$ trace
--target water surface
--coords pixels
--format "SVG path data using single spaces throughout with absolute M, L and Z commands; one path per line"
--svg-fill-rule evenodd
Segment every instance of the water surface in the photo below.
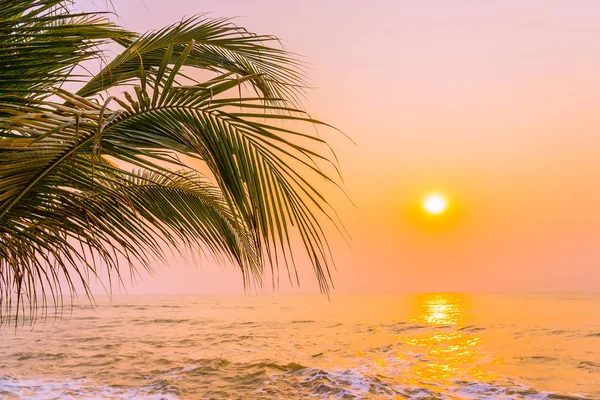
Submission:
M 419 295 L 391 295 L 333 296 L 330 301 L 320 296 L 143 296 L 99 298 L 96 308 L 85 305 L 76 306 L 60 323 L 37 323 L 34 328 L 4 328 L 0 333 L 0 398 L 28 398 L 51 399 L 77 398 L 222 399 L 449 399 L 600 399 L 600 295 L 492 295 L 423 294 Z

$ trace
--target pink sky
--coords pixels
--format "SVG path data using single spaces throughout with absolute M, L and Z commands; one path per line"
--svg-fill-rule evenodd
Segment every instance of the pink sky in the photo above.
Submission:
M 357 147 L 337 134 L 329 137 L 339 156 L 350 196 L 358 208 L 336 195 L 334 202 L 352 238 L 350 246 L 332 235 L 338 268 L 334 275 L 337 292 L 498 291 L 600 291 L 600 125 L 600 2 L 594 1 L 400 1 L 282 1 L 112 0 L 124 26 L 139 31 L 157 28 L 194 14 L 208 12 L 213 16 L 239 17 L 235 21 L 253 31 L 280 36 L 289 50 L 303 55 L 309 65 L 312 86 L 304 106 L 316 117 L 337 126 L 357 142 Z M 232 268 L 222 268 L 205 261 L 201 269 L 186 265 L 164 267 L 154 276 L 145 275 L 128 293 L 168 293 L 243 292 L 240 274 Z M 411 206 L 432 189 L 447 193 L 457 213 L 452 223 L 436 230 L 411 213 Z M 281 292 L 317 291 L 309 268 L 301 268 L 302 288 L 292 290 L 283 278 Z

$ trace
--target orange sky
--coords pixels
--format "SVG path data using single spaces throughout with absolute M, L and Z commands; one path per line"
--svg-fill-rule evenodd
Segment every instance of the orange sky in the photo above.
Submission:
M 334 276 L 337 292 L 456 291 L 600 291 L 600 136 L 600 2 L 594 1 L 414 1 L 284 1 L 112 0 L 125 27 L 140 31 L 159 27 L 196 13 L 209 12 L 214 16 L 238 16 L 237 23 L 257 32 L 279 35 L 289 50 L 302 54 L 309 65 L 312 86 L 304 106 L 316 117 L 337 126 L 357 142 L 358 147 L 334 133 L 330 136 L 341 162 L 348 190 L 357 208 L 335 196 L 335 204 L 352 238 L 350 247 L 332 235 L 338 268 Z M 240 274 L 232 268 L 219 268 L 206 261 L 200 270 L 187 266 L 165 267 L 153 277 L 145 276 L 128 293 L 162 293 L 243 292 Z M 413 214 L 412 205 L 431 189 L 447 193 L 454 209 L 452 221 L 439 226 Z M 317 291 L 308 267 L 301 272 L 302 291 Z M 282 279 L 282 292 L 297 292 Z

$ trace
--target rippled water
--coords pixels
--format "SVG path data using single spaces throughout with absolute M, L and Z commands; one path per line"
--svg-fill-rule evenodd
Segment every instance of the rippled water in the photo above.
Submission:
M 334 296 L 331 301 L 319 296 L 163 296 L 99 299 L 95 310 L 86 305 L 78 306 L 59 323 L 38 324 L 33 328 L 4 328 L 0 333 L 0 398 L 41 398 L 258 399 L 347 399 L 482 399 L 486 398 L 517 399 L 600 399 L 600 295 L 536 295 L 524 296 L 492 295 L 422 294 L 412 295 Z

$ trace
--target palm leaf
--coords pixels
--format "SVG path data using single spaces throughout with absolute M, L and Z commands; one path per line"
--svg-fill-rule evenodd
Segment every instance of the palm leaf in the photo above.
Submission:
M 112 40 L 124 40 L 133 35 L 119 28 L 102 15 L 89 13 L 72 14 L 66 13 L 60 6 L 65 1 L 53 0 L 1 0 L 0 5 L 0 50 L 3 54 L 0 58 L 0 98 L 16 95 L 27 97 L 40 93 L 42 88 L 49 85 L 59 85 L 68 80 L 83 79 L 71 72 L 84 61 L 101 56 L 99 46 Z
M 160 86 L 165 69 L 170 65 L 174 65 L 185 51 L 189 52 L 188 56 L 183 58 L 184 65 L 221 74 L 228 72 L 241 77 L 251 77 L 252 87 L 259 91 L 265 97 L 277 98 L 281 97 L 297 99 L 304 82 L 304 75 L 297 62 L 285 51 L 267 44 L 278 41 L 277 37 L 253 34 L 234 25 L 227 19 L 212 20 L 202 16 L 187 19 L 154 32 L 147 33 L 136 39 L 124 37 L 115 40 L 126 49 L 89 81 L 77 94 L 88 96 L 122 84 L 134 82 L 139 79 L 140 65 L 148 74 L 153 72 Z M 193 41 L 192 49 L 188 49 L 189 44 Z
M 333 221 L 333 211 L 318 188 L 323 183 L 336 184 L 326 171 L 338 171 L 326 142 L 310 132 L 316 125 L 325 126 L 298 107 L 298 94 L 304 73 L 288 52 L 268 45 L 275 38 L 253 35 L 227 21 L 195 17 L 163 29 L 136 37 L 93 14 L 71 15 L 61 1 L 25 0 L 0 8 L 0 30 L 7 28 L 0 45 L 11 49 L 16 59 L 0 77 L 0 313 L 35 313 L 38 300 L 53 299 L 55 306 L 60 305 L 65 287 L 72 294 L 79 285 L 89 294 L 89 277 L 108 274 L 110 287 L 113 279 L 120 280 L 123 264 L 135 273 L 136 265 L 148 269 L 163 258 L 165 247 L 186 255 L 204 251 L 240 268 L 246 285 L 261 284 L 265 264 L 271 268 L 275 285 L 280 264 L 298 279 L 292 254 L 295 234 L 305 249 L 323 292 L 329 292 L 331 255 L 320 221 L 324 218 Z M 126 49 L 74 94 L 61 87 L 74 67 L 89 58 L 101 56 L 98 45 L 112 39 Z M 214 74 L 211 79 L 184 86 L 190 76 L 204 69 Z M 109 96 L 107 89 L 134 85 L 119 97 Z M 256 94 L 239 96 L 242 84 Z M 35 66 L 47 57 L 53 57 L 45 66 Z M 19 74 L 27 79 L 12 81 Z

